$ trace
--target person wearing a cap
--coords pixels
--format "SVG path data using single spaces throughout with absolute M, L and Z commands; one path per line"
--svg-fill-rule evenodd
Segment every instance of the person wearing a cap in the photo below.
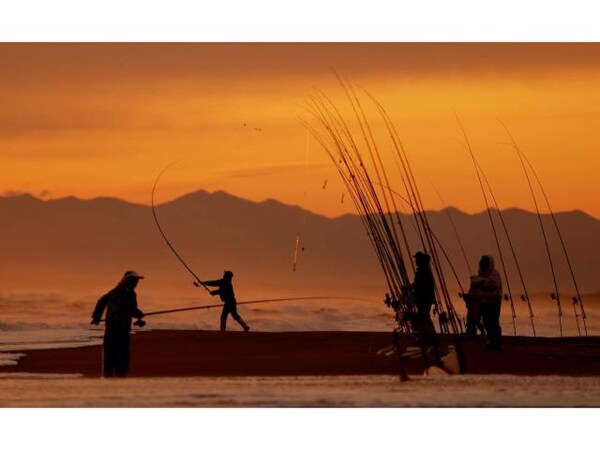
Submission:
M 416 309 L 417 323 L 415 324 L 418 329 L 419 339 L 427 346 L 432 346 L 434 351 L 435 363 L 440 365 L 439 356 L 437 353 L 437 342 L 436 331 L 431 316 L 431 307 L 436 303 L 435 292 L 435 284 L 430 265 L 430 256 L 418 250 L 414 256 L 416 265 L 415 279 L 411 286 L 412 288 L 413 298 Z
M 239 315 L 237 312 L 236 300 L 232 284 L 233 272 L 228 270 L 224 272 L 223 278 L 217 280 L 194 282 L 194 285 L 198 287 L 201 285 L 215 287 L 219 288 L 210 292 L 214 296 L 219 295 L 220 298 L 224 303 L 220 319 L 220 330 L 225 332 L 227 319 L 229 314 L 240 324 L 245 331 L 249 331 L 250 328 Z
M 104 311 L 106 308 L 105 330 L 103 344 L 103 377 L 124 377 L 128 375 L 130 358 L 130 335 L 132 318 L 140 319 L 136 323 L 143 327 L 143 312 L 138 308 L 135 289 L 140 279 L 145 278 L 134 271 L 127 271 L 115 288 L 111 290 L 99 299 L 93 312 L 91 324 L 96 325 L 100 323 Z

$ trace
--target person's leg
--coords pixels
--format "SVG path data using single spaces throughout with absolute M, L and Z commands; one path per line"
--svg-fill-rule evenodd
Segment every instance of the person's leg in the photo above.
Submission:
M 227 317 L 230 311 L 229 312 L 229 307 L 228 302 L 224 302 L 222 312 L 220 318 L 220 331 L 226 331 L 226 325 Z
M 489 340 L 491 335 L 493 337 L 494 330 L 494 326 L 491 313 L 490 315 L 490 307 L 486 302 L 481 305 L 480 311 L 483 323 L 484 328 Z
M 467 337 L 471 339 L 475 339 L 477 335 L 477 319 L 474 306 L 472 300 L 466 300 L 467 313 L 466 328 L 466 333 Z
M 111 377 L 115 375 L 115 369 L 114 365 L 115 355 L 115 349 L 114 340 L 110 332 L 105 332 L 103 346 L 103 365 L 102 369 L 103 377 L 107 378 Z
M 421 305 L 417 307 L 416 323 L 417 329 L 417 338 L 422 348 L 423 357 L 425 368 L 434 365 L 442 368 L 442 364 L 437 346 L 437 335 L 436 330 L 430 315 L 431 305 Z
M 130 338 L 129 331 L 122 331 L 118 337 L 116 352 L 115 365 L 115 375 L 119 377 L 126 377 L 129 371 L 130 357 Z
M 235 302 L 232 302 L 230 306 L 230 312 L 233 318 L 243 327 L 244 331 L 248 331 L 251 329 L 250 328 L 239 315 L 237 312 L 237 307 Z
M 482 314 L 484 327 L 488 338 L 488 345 L 485 347 L 491 350 L 499 350 L 500 346 L 501 328 L 499 323 L 499 319 L 501 304 L 501 302 L 486 302 L 482 304 L 481 311 Z
M 493 318 L 495 326 L 494 346 L 500 349 L 501 343 L 502 332 L 500 324 L 500 318 L 502 302 L 501 300 L 494 303 L 493 310 Z

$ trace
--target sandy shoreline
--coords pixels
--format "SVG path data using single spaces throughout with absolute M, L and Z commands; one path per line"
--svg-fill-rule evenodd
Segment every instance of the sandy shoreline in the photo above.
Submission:
M 186 330 L 150 330 L 136 333 L 132 338 L 131 377 L 246 376 L 359 375 L 398 375 L 398 361 L 396 356 L 385 357 L 377 354 L 378 350 L 391 344 L 391 332 L 229 332 Z M 505 337 L 502 353 L 488 352 L 481 349 L 482 342 L 464 342 L 468 374 L 600 376 L 600 337 L 578 338 L 551 338 Z M 97 377 L 101 375 L 102 346 L 20 351 L 26 355 L 21 357 L 17 365 L 0 367 L 2 373 L 18 372 L 55 374 L 80 374 L 86 377 Z M 421 358 L 409 359 L 409 373 L 420 374 L 423 369 Z M 442 347 L 453 344 L 448 337 L 441 337 Z

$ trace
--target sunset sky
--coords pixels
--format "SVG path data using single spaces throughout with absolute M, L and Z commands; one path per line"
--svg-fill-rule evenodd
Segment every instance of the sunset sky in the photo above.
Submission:
M 303 106 L 316 87 L 325 92 L 338 104 L 345 102 L 331 69 L 373 93 L 387 109 L 405 143 L 428 209 L 442 208 L 432 183 L 441 191 L 446 202 L 470 213 L 484 209 L 472 164 L 463 146 L 455 112 L 459 116 L 502 207 L 533 208 L 520 165 L 497 118 L 505 122 L 537 170 L 556 211 L 580 209 L 600 218 L 600 176 L 600 44 L 0 44 L 0 80 L 3 90 L 0 112 L 0 191 L 5 195 L 27 192 L 44 198 L 113 196 L 148 205 L 155 176 L 172 161 L 184 158 L 163 176 L 157 197 L 161 202 L 198 189 L 221 190 L 253 200 L 272 198 L 330 216 L 355 211 L 349 201 L 341 202 L 343 187 L 326 155 L 308 135 L 297 118 L 310 119 Z

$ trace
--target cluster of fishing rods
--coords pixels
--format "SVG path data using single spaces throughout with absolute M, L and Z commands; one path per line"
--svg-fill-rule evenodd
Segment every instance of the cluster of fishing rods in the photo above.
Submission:
M 557 281 L 555 263 L 551 252 L 547 229 L 543 221 L 534 187 L 532 181 L 532 174 L 535 179 L 539 190 L 543 196 L 571 276 L 576 293 L 572 300 L 573 311 L 579 336 L 583 336 L 579 319 L 581 318 L 584 334 L 588 335 L 585 310 L 582 298 L 563 236 L 540 179 L 533 166 L 525 154 L 521 151 L 507 126 L 498 119 L 510 140 L 509 146 L 515 150 L 524 173 L 536 212 L 554 289 L 549 298 L 556 303 L 558 316 L 559 334 L 563 338 L 563 313 L 560 294 Z M 493 204 L 509 248 L 518 276 L 522 291 L 520 298 L 527 306 L 533 335 L 536 336 L 533 308 L 515 246 L 508 229 L 508 227 L 490 183 L 482 167 L 474 154 L 464 127 L 457 116 L 458 122 L 464 137 L 464 146 L 470 155 L 481 191 L 500 261 L 502 273 L 504 277 L 507 292 L 504 296 L 504 300 L 510 302 L 513 333 L 517 335 L 516 322 L 517 317 L 513 299 L 513 291 L 507 269 L 507 262 L 500 241 L 500 232 L 497 228 L 493 218 L 490 200 Z
M 391 302 L 396 310 L 396 319 L 401 335 L 416 337 L 415 323 L 405 318 L 417 316 L 414 294 L 411 288 L 411 276 L 416 270 L 412 259 L 413 251 L 407 237 L 406 224 L 401 217 L 394 193 L 390 186 L 390 176 L 381 154 L 381 147 L 375 138 L 372 128 L 354 87 L 338 77 L 352 113 L 351 118 L 357 125 L 359 131 L 352 131 L 347 120 L 335 104 L 323 93 L 319 91 L 307 99 L 307 109 L 314 120 L 308 121 L 301 120 L 319 144 L 324 148 L 340 175 L 351 199 L 359 212 L 364 227 L 383 271 L 391 297 Z M 406 193 L 406 201 L 411 207 L 422 250 L 430 255 L 437 294 L 435 310 L 440 319 L 440 327 L 456 337 L 455 347 L 464 372 L 464 361 L 461 342 L 462 327 L 450 296 L 439 254 L 441 247 L 430 226 L 415 178 L 401 140 L 394 126 L 382 105 L 368 91 L 362 90 L 376 109 L 385 126 L 398 171 Z
M 331 159 L 360 215 L 363 225 L 383 270 L 392 299 L 396 300 L 400 314 L 414 312 L 414 302 L 410 288 L 409 268 L 414 272 L 411 246 L 407 237 L 406 223 L 400 214 L 396 199 L 409 206 L 413 219 L 410 224 L 416 231 L 422 250 L 431 256 L 437 296 L 435 311 L 440 317 L 440 330 L 458 336 L 463 329 L 452 302 L 442 264 L 442 256 L 447 263 L 463 296 L 465 292 L 457 272 L 441 242 L 431 228 L 413 172 L 402 142 L 386 111 L 378 100 L 366 90 L 353 85 L 337 76 L 351 112 L 348 119 L 328 96 L 318 90 L 306 100 L 306 108 L 311 116 L 310 120 L 299 119 Z M 507 289 L 504 299 L 510 303 L 513 334 L 517 334 L 515 305 L 513 299 L 513 289 L 507 271 L 507 261 L 501 245 L 501 232 L 497 227 L 492 214 L 492 202 L 514 262 L 522 291 L 520 298 L 526 304 L 533 335 L 536 336 L 533 308 L 515 246 L 490 183 L 472 149 L 465 130 L 457 117 L 464 139 L 464 145 L 473 163 L 490 223 Z M 554 288 L 551 297 L 557 307 L 560 337 L 563 336 L 563 314 L 555 267 L 546 230 L 532 181 L 532 175 L 542 193 L 569 269 L 576 293 L 572 302 L 578 332 L 581 337 L 580 317 L 587 337 L 586 315 L 582 298 L 562 234 L 541 181 L 531 163 L 517 145 L 507 127 L 500 121 L 511 141 L 510 146 L 517 154 L 525 175 L 537 214 Z M 405 196 L 391 188 L 388 168 L 383 161 L 381 149 L 357 92 L 357 88 L 376 110 L 385 127 L 388 142 L 385 147 L 391 147 L 396 169 L 404 189 Z M 466 253 L 450 213 L 446 210 L 470 275 L 472 274 Z M 400 328 L 406 333 L 413 333 L 410 323 L 398 320 Z M 460 352 L 460 341 L 456 349 Z M 349 121 L 356 125 L 349 127 Z

